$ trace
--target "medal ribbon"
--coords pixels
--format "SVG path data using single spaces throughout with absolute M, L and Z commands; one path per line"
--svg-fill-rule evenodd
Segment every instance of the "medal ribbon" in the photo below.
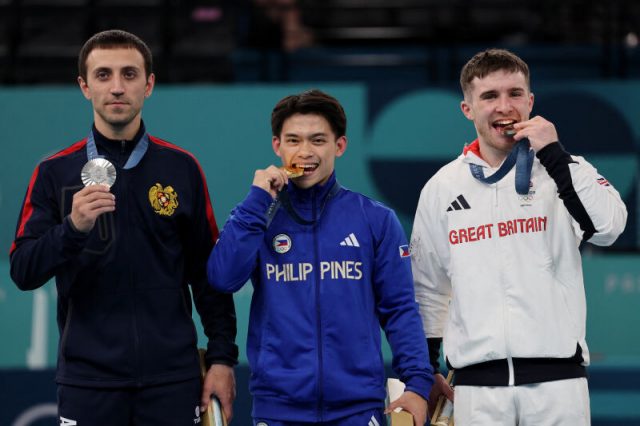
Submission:
M 484 177 L 483 167 L 476 164 L 469 164 L 470 170 L 473 176 L 484 183 L 491 184 L 498 182 L 515 166 L 515 186 L 517 194 L 526 195 L 529 191 L 529 185 L 534 156 L 534 152 L 530 148 L 530 141 L 526 138 L 519 141 L 496 172 L 488 177 Z
M 149 138 L 147 133 L 145 132 L 136 146 L 133 150 L 123 168 L 124 169 L 130 169 L 136 166 L 140 161 L 146 152 L 148 148 L 149 142 Z M 87 156 L 89 161 L 98 158 L 103 158 L 98 153 L 96 144 L 94 139 L 93 132 L 91 132 L 87 138 Z
M 301 217 L 295 210 L 292 204 L 287 191 L 286 185 L 278 194 L 276 198 L 270 206 L 267 212 L 267 227 L 269 226 L 279 208 L 282 207 L 287 211 L 296 222 L 305 225 L 315 224 L 316 220 L 309 221 Z M 320 217 L 329 199 L 336 195 L 342 187 L 337 181 L 336 181 L 329 191 L 324 200 L 319 211 L 318 218 Z

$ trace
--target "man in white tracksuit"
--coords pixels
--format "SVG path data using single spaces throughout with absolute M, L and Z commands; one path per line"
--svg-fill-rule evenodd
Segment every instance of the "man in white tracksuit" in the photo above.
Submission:
M 529 118 L 535 99 L 530 89 L 528 65 L 517 56 L 506 50 L 492 49 L 477 54 L 463 67 L 460 78 L 464 99 L 461 103 L 462 113 L 475 124 L 477 139 L 465 147 L 461 155 L 438 171 L 423 188 L 416 213 L 411 242 L 412 264 L 416 293 L 430 350 L 431 361 L 437 372 L 441 341 L 447 362 L 456 371 L 454 413 L 456 426 L 496 424 L 507 425 L 590 425 L 589 397 L 585 368 L 590 362 L 585 337 L 586 307 L 579 246 L 583 241 L 602 246 L 611 245 L 625 228 L 627 212 L 618 192 L 584 158 L 568 154 L 561 145 L 554 124 L 539 116 Z M 438 373 L 431 394 L 432 401 L 443 393 L 451 399 L 453 392 Z

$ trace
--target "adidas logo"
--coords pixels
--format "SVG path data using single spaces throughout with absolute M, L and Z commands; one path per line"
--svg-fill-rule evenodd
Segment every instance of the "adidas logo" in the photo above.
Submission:
M 470 205 L 468 203 L 462 194 L 461 194 L 452 202 L 447 210 L 447 212 L 455 210 L 471 209 Z
M 360 247 L 360 245 L 354 233 L 350 233 L 341 243 L 340 241 L 340 246 L 347 246 Z
M 380 426 L 379 422 L 377 420 L 374 416 L 371 416 L 371 418 L 369 422 L 368 421 L 368 426 Z

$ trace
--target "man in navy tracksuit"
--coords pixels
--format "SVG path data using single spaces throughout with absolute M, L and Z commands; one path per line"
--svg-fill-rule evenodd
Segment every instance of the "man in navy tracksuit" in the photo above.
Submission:
M 252 372 L 250 386 L 253 397 L 254 426 L 287 426 L 312 424 L 351 426 L 384 424 L 385 377 L 381 346 L 380 325 L 384 329 L 393 353 L 393 368 L 407 386 L 406 391 L 390 408 L 402 407 L 413 414 L 416 424 L 423 425 L 426 419 L 426 402 L 433 379 L 413 291 L 408 246 L 402 229 L 393 211 L 377 202 L 340 186 L 335 177 L 334 162 L 346 149 L 346 119 L 343 108 L 336 99 L 320 91 L 314 90 L 286 97 L 277 104 L 272 113 L 273 148 L 285 167 L 270 166 L 256 172 L 249 194 L 232 212 L 209 259 L 208 275 L 211 286 L 221 291 L 238 291 L 250 277 L 254 288 L 248 338 L 248 356 Z
M 33 173 L 19 217 L 15 240 L 10 252 L 12 278 L 21 290 L 37 289 L 55 276 L 58 296 L 57 318 L 60 335 L 57 372 L 59 421 L 61 425 L 192 425 L 200 422 L 200 412 L 215 393 L 229 418 L 235 392 L 232 367 L 237 361 L 235 310 L 231 296 L 215 292 L 206 282 L 206 261 L 218 233 L 203 172 L 194 156 L 176 146 L 147 134 L 141 118 L 141 107 L 154 88 L 150 51 L 145 43 L 132 34 L 113 30 L 94 35 L 83 47 L 79 59 L 81 91 L 93 104 L 94 124 L 87 138 L 42 161 Z M 110 161 L 116 174 L 111 186 L 82 183 L 81 171 L 88 160 Z M 189 284 L 209 342 L 205 358 L 208 370 L 203 387 L 200 376 L 196 331 L 192 318 Z

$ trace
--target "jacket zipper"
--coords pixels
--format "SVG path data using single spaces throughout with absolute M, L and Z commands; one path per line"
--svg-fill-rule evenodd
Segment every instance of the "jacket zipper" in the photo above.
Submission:
M 140 341 L 137 321 L 136 288 L 135 277 L 133 269 L 130 265 L 128 268 L 129 282 L 131 294 L 132 310 L 132 324 L 134 343 L 134 350 L 136 369 L 135 373 L 137 385 L 142 386 L 144 376 L 142 358 L 140 352 Z M 121 205 L 119 210 L 124 216 L 123 228 L 126 228 L 121 237 L 123 239 L 130 235 L 130 224 L 129 209 Z M 127 191 L 125 185 L 127 181 L 123 179 L 124 169 L 118 170 L 121 181 L 119 194 L 121 200 L 126 198 L 125 202 L 128 206 L 129 202 L 127 195 Z M 122 163 L 122 158 L 126 153 L 127 144 L 126 140 L 120 140 L 120 154 L 121 164 L 126 164 L 126 159 Z M 125 240 L 123 247 L 126 255 L 125 258 L 129 258 L 129 246 Z
M 136 369 L 135 373 L 137 385 L 142 387 L 144 377 L 142 361 L 140 353 L 140 343 L 138 326 L 137 322 L 136 287 L 134 272 L 130 262 L 128 268 L 129 284 L 131 293 L 132 313 L 132 324 L 134 343 L 134 350 Z M 121 183 L 119 192 L 120 206 L 120 211 L 121 215 L 125 216 L 123 224 L 124 231 L 120 238 L 127 239 L 130 234 L 129 228 L 131 224 L 129 214 L 130 209 L 128 208 L 129 200 L 126 194 L 128 193 L 126 186 L 127 181 L 124 177 L 123 169 L 118 170 Z M 123 249 L 125 252 L 125 258 L 130 258 L 128 241 L 123 241 Z M 121 141 L 121 153 L 125 151 L 125 141 Z M 122 207 L 123 199 L 128 206 Z
M 514 386 L 514 370 L 512 357 L 510 353 L 508 338 L 509 334 L 509 311 L 507 305 L 507 284 L 504 277 L 504 265 L 500 265 L 500 273 L 503 292 L 502 302 L 504 321 L 504 337 L 505 353 L 508 366 L 508 386 Z M 492 213 L 494 224 L 497 220 L 496 211 L 499 207 L 499 198 L 500 193 L 499 190 L 500 182 L 496 182 L 494 185 L 494 202 L 495 208 Z M 504 259 L 501 255 L 497 258 Z
M 323 396 L 323 361 L 322 338 L 322 327 L 321 323 L 322 319 L 321 310 L 320 285 L 321 284 L 319 268 L 315 268 L 316 283 L 315 290 L 316 304 L 315 302 L 316 314 L 316 320 L 318 356 L 318 380 L 317 384 L 318 392 L 317 411 L 318 421 L 322 422 L 323 420 L 322 406 Z M 319 261 L 319 253 L 317 233 L 317 219 L 316 202 L 317 192 L 315 187 L 312 196 L 313 237 L 314 243 L 315 264 L 318 265 Z

